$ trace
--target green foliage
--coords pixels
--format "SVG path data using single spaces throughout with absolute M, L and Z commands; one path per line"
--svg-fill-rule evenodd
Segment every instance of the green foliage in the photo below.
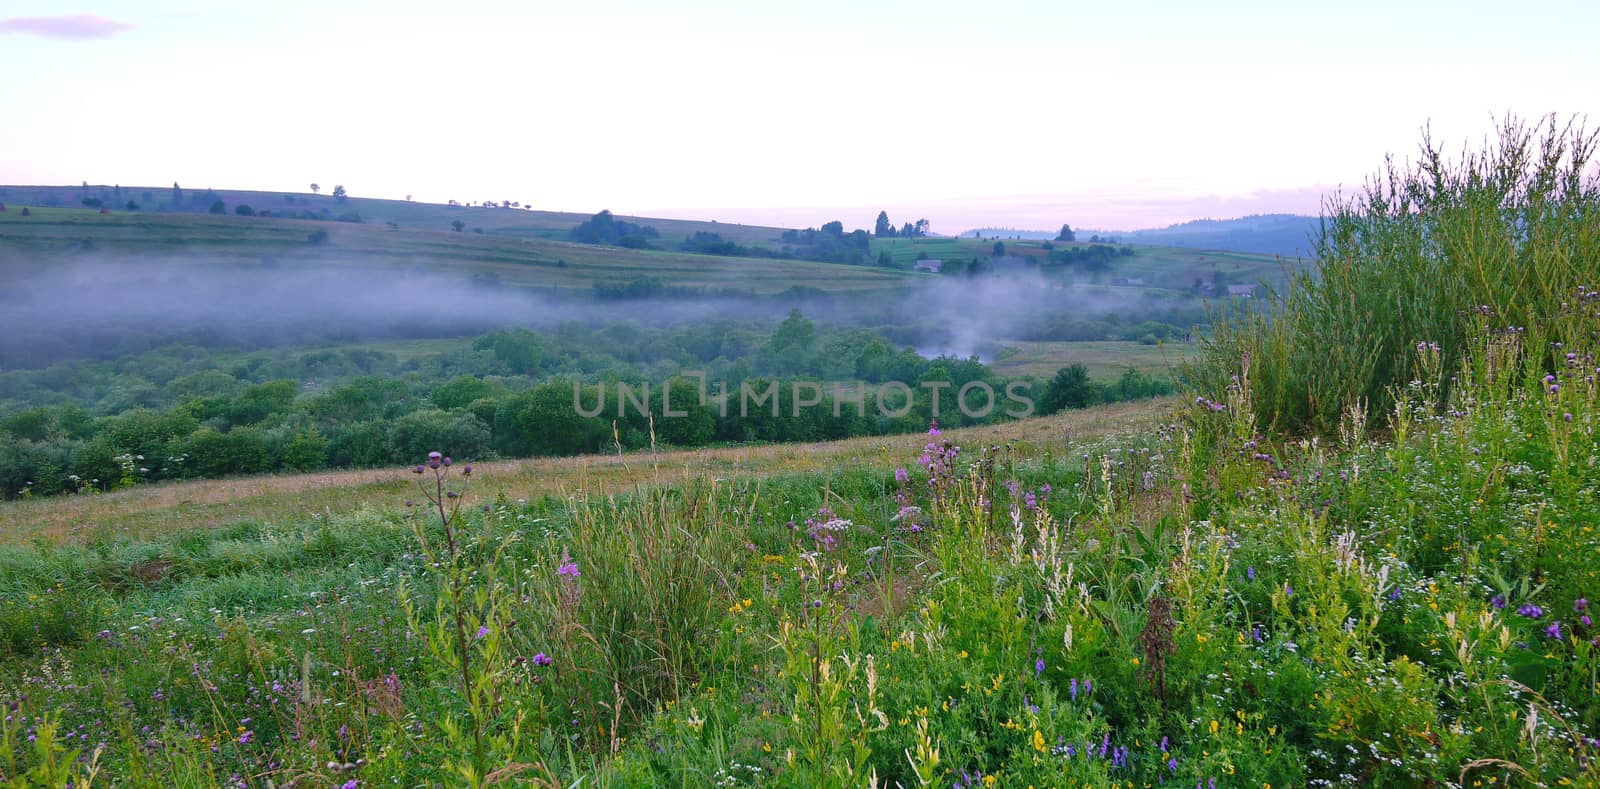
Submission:
M 1075 364 L 1061 368 L 1051 380 L 1039 402 L 1039 409 L 1042 414 L 1052 414 L 1068 408 L 1085 408 L 1097 401 L 1097 392 L 1089 377 L 1087 368 L 1081 364 Z
M 490 454 L 490 429 L 471 413 L 433 409 L 409 413 L 394 422 L 389 431 L 394 457 L 405 458 L 425 457 L 432 447 L 448 447 L 463 458 L 483 458 Z
M 1315 241 L 1315 270 L 1296 274 L 1287 290 L 1273 294 L 1259 311 L 1222 323 L 1204 345 L 1204 359 L 1196 371 L 1207 392 L 1216 397 L 1242 367 L 1256 393 L 1257 416 L 1263 425 L 1327 435 L 1347 407 L 1360 402 L 1374 418 L 1390 411 L 1392 387 L 1412 380 L 1417 373 L 1411 348 L 1422 342 L 1441 346 L 1448 366 L 1461 361 L 1478 325 L 1524 327 L 1555 314 L 1577 289 L 1600 281 L 1600 180 L 1587 172 L 1597 135 L 1551 119 L 1531 127 L 1509 119 L 1489 148 L 1452 162 L 1431 140 L 1424 139 L 1416 164 L 1404 167 L 1394 163 L 1358 197 L 1330 204 Z M 1570 342 L 1578 338 L 1553 336 L 1555 342 Z
M 570 233 L 572 239 L 583 243 L 596 244 L 609 244 L 634 248 L 648 248 L 650 239 L 659 238 L 659 231 L 652 227 L 616 219 L 609 210 L 603 210 L 597 214 L 574 228 Z

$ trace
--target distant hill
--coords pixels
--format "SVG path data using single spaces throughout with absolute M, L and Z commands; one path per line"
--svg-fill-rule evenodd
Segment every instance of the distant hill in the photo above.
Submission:
M 224 213 L 233 217 L 242 204 L 254 214 L 296 219 L 344 220 L 379 225 L 393 223 L 405 229 L 449 231 L 458 220 L 464 232 L 532 239 L 566 240 L 573 227 L 590 218 L 591 214 L 531 210 L 517 203 L 454 205 L 350 196 L 341 200 L 330 195 L 331 185 L 319 194 L 180 187 L 122 186 L 93 184 L 76 186 L 0 185 L 0 203 L 68 208 L 85 208 L 85 200 L 98 202 L 113 213 L 128 213 L 131 202 L 138 212 L 149 214 L 208 214 L 215 201 L 222 200 Z M 617 219 L 653 227 L 665 240 L 679 240 L 699 232 L 717 233 L 726 241 L 747 245 L 779 246 L 784 228 L 617 215 Z
M 1310 256 L 1313 237 L 1320 223 L 1317 217 L 1286 214 L 1269 214 L 1222 220 L 1203 219 L 1177 224 L 1165 228 L 1115 233 L 1123 242 L 1265 254 L 1289 258 Z
M 1311 240 L 1320 220 L 1316 217 L 1286 214 L 1265 214 L 1222 220 L 1210 219 L 1194 220 L 1163 228 L 1131 231 L 1110 231 L 1085 228 L 1076 230 L 1076 240 L 1081 242 L 1097 238 L 1113 243 L 1126 243 L 1270 255 L 1288 258 L 1310 256 Z M 986 227 L 963 231 L 958 238 L 992 240 L 1053 240 L 1060 231 Z

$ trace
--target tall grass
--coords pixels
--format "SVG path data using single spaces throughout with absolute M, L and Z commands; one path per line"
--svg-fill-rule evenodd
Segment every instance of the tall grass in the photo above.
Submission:
M 1541 317 L 1555 315 L 1578 288 L 1600 285 L 1600 174 L 1590 167 L 1597 137 L 1576 120 L 1562 124 L 1552 117 L 1532 125 L 1508 118 L 1479 152 L 1465 151 L 1454 161 L 1426 134 L 1417 161 L 1402 166 L 1392 159 L 1355 199 L 1330 198 L 1315 243 L 1315 267 L 1292 276 L 1286 290 L 1271 294 L 1262 309 L 1218 323 L 1191 372 L 1210 396 L 1219 396 L 1247 366 L 1259 423 L 1264 427 L 1320 434 L 1329 434 L 1349 405 L 1365 401 L 1367 415 L 1385 415 L 1394 401 L 1389 387 L 1411 381 L 1418 373 L 1412 348 L 1421 342 L 1440 345 L 1445 370 L 1456 368 L 1475 324 L 1527 327 Z

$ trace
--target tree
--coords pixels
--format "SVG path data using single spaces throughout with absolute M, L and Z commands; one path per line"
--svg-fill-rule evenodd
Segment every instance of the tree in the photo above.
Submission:
M 125 206 L 126 210 L 132 212 L 141 210 L 139 204 L 133 200 L 129 200 Z M 0 205 L 0 210 L 3 210 L 3 205 Z
M 461 220 L 454 220 L 451 224 L 453 231 L 458 233 L 462 232 L 465 226 Z
M 309 189 L 315 194 L 319 194 L 321 187 L 318 183 L 311 183 Z
M 1067 408 L 1084 408 L 1093 403 L 1095 399 L 1095 391 L 1085 365 L 1078 363 L 1060 369 L 1047 386 L 1040 403 L 1040 412 L 1046 415 L 1055 413 Z
M 327 243 L 329 236 L 326 230 L 318 228 L 309 233 L 307 237 L 308 242 L 313 245 L 321 245 Z
M 174 182 L 172 189 L 172 206 L 175 210 L 179 207 L 183 199 L 183 194 L 181 188 L 177 182 Z
M 900 235 L 906 237 L 915 237 L 915 228 L 913 224 L 907 221 L 902 227 L 900 231 Z
M 216 215 L 221 215 L 226 213 L 226 207 L 223 200 L 219 198 L 212 203 L 209 209 L 209 213 Z
M 1068 224 L 1063 223 L 1060 231 L 1055 239 L 1057 241 L 1071 242 L 1075 240 L 1075 234 Z
M 1003 242 L 999 241 L 996 241 L 993 247 L 993 257 L 1002 257 L 1006 255 L 1006 248 Z
M 916 238 L 926 237 L 930 231 L 931 225 L 928 219 L 922 218 L 915 223 L 914 229 Z
M 820 231 L 824 234 L 839 237 L 843 237 L 843 226 L 841 221 L 835 220 L 822 225 Z
M 896 234 L 895 230 L 887 215 L 886 211 L 881 211 L 877 217 L 875 225 L 874 235 L 881 238 L 890 237 L 894 237 Z
M 345 187 L 341 185 L 336 185 L 332 193 L 333 197 L 339 202 L 345 202 L 348 196 Z

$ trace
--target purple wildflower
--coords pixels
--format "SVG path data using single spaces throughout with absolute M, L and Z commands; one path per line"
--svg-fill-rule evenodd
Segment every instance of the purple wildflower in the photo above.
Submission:
M 476 637 L 481 639 L 489 635 L 490 629 L 485 625 L 481 625 L 477 632 Z
M 1587 602 L 1586 598 L 1581 597 L 1574 600 L 1574 608 L 1575 612 L 1584 612 L 1587 607 Z
M 253 739 L 253 730 L 248 730 L 238 736 L 238 743 L 241 745 L 248 745 Z
M 1247 570 L 1246 574 L 1248 580 L 1253 581 L 1255 580 L 1255 571 L 1253 566 L 1247 566 Z
M 441 467 L 443 458 L 442 453 L 435 451 L 429 453 L 427 464 L 429 468 L 436 469 Z
M 578 567 L 574 561 L 568 561 L 558 566 L 557 575 L 568 577 L 572 579 L 578 578 L 581 574 Z
M 1041 677 L 1045 670 L 1046 666 L 1045 661 L 1041 658 L 1037 659 L 1035 664 L 1036 678 Z
M 532 658 L 533 664 L 537 666 L 548 666 L 554 662 L 549 656 L 542 652 L 538 652 Z
M 1561 637 L 1561 622 L 1557 619 L 1544 629 L 1544 634 L 1551 638 L 1560 639 Z
M 1523 616 L 1533 619 L 1537 619 L 1542 617 L 1544 613 L 1543 609 L 1536 605 L 1529 603 L 1525 603 L 1518 608 L 1517 613 Z
M 904 467 L 896 468 L 895 475 L 895 479 L 898 484 L 905 484 L 909 479 L 909 474 Z
M 1495 608 L 1503 610 L 1507 604 L 1507 600 L 1504 594 L 1498 594 L 1491 598 L 1490 604 Z
M 359 781 L 355 779 L 351 779 L 340 786 L 340 789 L 359 789 Z
M 1580 621 L 1585 627 L 1589 627 L 1593 624 L 1588 614 L 1584 614 L 1580 616 Z
M 1070 680 L 1069 691 L 1070 699 L 1075 702 L 1077 700 L 1078 692 L 1078 680 L 1074 678 Z

